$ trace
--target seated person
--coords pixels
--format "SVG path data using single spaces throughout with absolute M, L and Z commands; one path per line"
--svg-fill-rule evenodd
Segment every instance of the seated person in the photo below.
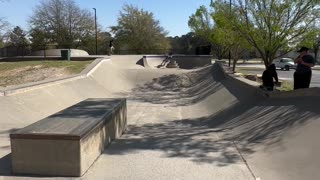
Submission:
M 274 64 L 271 64 L 263 73 L 262 77 L 263 85 L 261 86 L 260 87 L 269 91 L 273 91 L 275 82 L 277 85 L 278 81 L 278 76 L 276 70 L 276 68 Z M 273 79 L 274 77 L 275 81 L 274 83 Z

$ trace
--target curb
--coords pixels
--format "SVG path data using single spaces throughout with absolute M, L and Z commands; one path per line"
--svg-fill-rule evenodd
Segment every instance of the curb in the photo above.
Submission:
M 80 73 L 79 74 L 73 75 L 66 77 L 54 79 L 46 80 L 19 85 L 5 89 L 0 91 L 0 96 L 8 96 L 33 90 L 54 85 L 60 84 L 76 80 L 80 79 L 85 78 L 92 74 L 101 63 L 105 61 L 110 61 L 110 58 L 99 58 L 95 60 Z
M 320 97 L 320 88 L 318 87 L 313 87 L 304 89 L 292 90 L 294 91 L 280 92 L 275 91 L 273 92 L 268 92 L 263 90 L 259 88 L 260 84 L 256 82 L 248 80 L 242 77 L 237 77 L 231 74 L 225 72 L 225 70 L 220 62 L 216 62 L 220 67 L 225 76 L 241 82 L 244 84 L 251 86 L 251 88 L 255 89 L 257 93 L 265 97 L 270 98 L 280 99 L 281 98 L 303 97 Z

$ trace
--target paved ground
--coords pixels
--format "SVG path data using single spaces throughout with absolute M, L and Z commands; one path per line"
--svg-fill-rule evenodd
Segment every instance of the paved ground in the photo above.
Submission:
M 135 64 L 141 57 L 135 56 L 113 56 L 112 60 L 103 62 L 90 77 L 73 82 L 69 82 L 7 97 L 0 97 L 0 118 L 0 179 L 94 179 L 187 179 L 252 180 L 260 178 L 262 180 L 278 180 L 319 179 L 320 156 L 316 156 L 320 149 L 320 144 L 317 140 L 319 135 L 320 123 L 320 113 L 318 109 L 320 102 L 318 97 L 289 98 L 279 99 L 266 99 L 254 93 L 255 88 L 244 86 L 236 80 L 225 78 L 217 66 L 194 70 L 154 69 L 147 69 Z M 15 129 L 23 127 L 29 124 L 82 100 L 88 97 L 128 97 L 128 117 L 129 129 L 126 134 L 110 145 L 82 178 L 29 177 L 29 176 L 18 177 L 10 175 L 10 143 L 7 135 Z
M 246 72 L 254 74 L 262 74 L 264 70 L 264 66 L 260 65 L 242 65 L 237 67 L 245 70 Z M 296 71 L 293 69 L 289 70 L 291 71 L 286 71 L 279 69 L 277 69 L 278 77 L 286 80 L 293 81 L 293 73 Z M 318 70 L 313 70 L 312 78 L 310 86 L 313 87 L 320 87 L 320 71 Z

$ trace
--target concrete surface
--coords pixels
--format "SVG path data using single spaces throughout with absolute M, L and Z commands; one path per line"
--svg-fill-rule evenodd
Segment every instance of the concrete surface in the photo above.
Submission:
M 66 109 L 10 134 L 11 145 L 12 171 L 15 175 L 20 174 L 55 176 L 82 176 L 102 152 L 109 143 L 119 137 L 125 131 L 127 118 L 126 111 L 126 99 L 88 99 Z
M 253 179 L 270 180 L 279 180 L 318 179 L 320 175 L 320 160 L 317 154 L 320 150 L 320 145 L 317 141 L 320 127 L 319 96 L 272 98 L 266 98 L 257 93 L 256 88 L 246 84 L 223 73 L 217 65 L 192 70 L 172 69 L 158 69 L 146 68 L 139 64 L 140 56 L 111 56 L 111 61 L 102 61 L 94 71 L 87 77 L 21 93 L 0 97 L 1 110 L 0 115 L 0 179 L 37 179 L 38 177 L 16 177 L 10 175 L 10 143 L 7 135 L 15 129 L 23 127 L 89 97 L 128 97 L 128 132 L 108 147 L 81 179 L 87 180 L 96 179 L 197 179 L 248 180 Z M 39 177 L 42 179 L 73 179 L 61 177 Z
M 61 50 L 70 50 L 68 49 L 47 49 L 49 50 L 45 50 L 46 57 L 47 56 L 61 56 Z M 90 55 L 86 52 L 87 51 L 76 49 L 70 49 L 71 51 L 71 57 L 86 56 Z M 44 50 L 39 50 L 41 51 L 36 51 L 31 53 L 30 56 L 44 56 Z
M 211 63 L 212 56 L 208 55 L 172 55 L 172 59 L 177 63 L 180 69 L 190 69 L 202 67 L 208 65 L 212 64 Z M 147 56 L 143 56 L 143 59 L 144 67 L 149 68 L 165 68 L 169 61 L 165 62 L 164 60 L 166 60 L 167 56 L 165 55 L 145 55 Z

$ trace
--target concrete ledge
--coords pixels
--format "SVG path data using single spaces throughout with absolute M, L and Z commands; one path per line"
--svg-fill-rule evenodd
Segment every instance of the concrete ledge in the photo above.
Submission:
M 10 135 L 12 154 L 12 172 L 15 174 L 20 174 L 52 176 L 82 176 L 99 156 L 107 145 L 113 140 L 119 138 L 126 128 L 127 120 L 126 99 L 88 99 L 75 105 L 15 132 Z
M 174 55 L 173 54 L 172 59 L 176 61 L 181 69 L 191 69 L 199 67 L 201 67 L 212 64 L 211 62 L 212 56 L 210 55 Z M 158 68 L 160 67 L 162 62 L 166 59 L 167 56 L 165 55 L 144 55 L 143 58 L 144 66 L 150 68 Z
M 61 54 L 61 50 L 70 50 L 68 49 L 48 49 L 46 50 L 35 51 L 31 53 L 31 56 L 44 56 L 44 52 L 45 51 L 47 56 L 59 56 L 60 58 Z M 87 53 L 89 52 L 83 51 L 85 50 L 75 49 L 70 49 L 71 53 L 71 57 L 86 56 L 90 55 Z
M 88 77 L 91 73 L 95 71 L 95 69 L 104 61 L 109 60 L 111 59 L 102 58 L 98 58 L 100 59 L 97 59 L 86 68 L 80 73 L 76 75 L 68 76 L 70 77 L 52 79 L 29 83 L 15 86 L 7 88 L 4 88 L 0 90 L 0 96 L 9 96 L 14 94 L 21 93 L 37 89 L 41 88 L 58 84 L 60 84 Z
M 1 59 L 0 58 L 0 62 L 12 62 L 29 61 L 41 61 L 45 60 L 48 61 L 61 60 L 61 57 L 59 56 L 48 56 L 44 58 L 43 56 L 17 56 L 13 57 L 8 57 Z M 79 56 L 77 57 L 70 57 L 70 60 L 73 61 L 84 61 L 93 60 L 101 57 L 97 56 Z

